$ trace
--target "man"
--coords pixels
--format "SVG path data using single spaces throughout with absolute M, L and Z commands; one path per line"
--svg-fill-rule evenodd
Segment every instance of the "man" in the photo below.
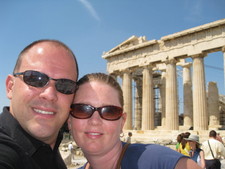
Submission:
M 225 148 L 221 142 L 216 139 L 217 135 L 216 131 L 212 130 L 209 133 L 209 139 L 206 141 L 202 143 L 202 148 L 205 153 L 205 157 L 206 169 L 219 169 L 221 168 L 221 164 L 219 158 L 220 160 L 221 156 L 225 157 Z
M 60 129 L 68 118 L 70 107 L 73 100 L 76 87 L 76 83 L 78 76 L 78 70 L 76 58 L 71 50 L 65 45 L 62 42 L 54 40 L 40 40 L 34 42 L 28 46 L 20 53 L 12 75 L 8 75 L 6 82 L 6 86 L 7 96 L 10 100 L 10 106 L 4 108 L 0 116 L 0 169 L 66 169 L 66 167 L 59 152 L 58 148 L 62 138 L 62 133 Z

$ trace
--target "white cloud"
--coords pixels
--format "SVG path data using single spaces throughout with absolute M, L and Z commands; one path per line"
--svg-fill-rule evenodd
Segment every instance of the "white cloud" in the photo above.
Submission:
M 98 21 L 100 21 L 100 18 L 97 13 L 89 1 L 88 3 L 88 0 L 78 0 L 86 7 L 84 8 L 88 8 L 87 9 L 94 18 Z

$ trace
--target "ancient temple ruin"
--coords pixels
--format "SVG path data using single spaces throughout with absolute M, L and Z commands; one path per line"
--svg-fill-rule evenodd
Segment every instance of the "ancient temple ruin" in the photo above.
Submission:
M 223 114 L 225 109 L 223 97 L 219 95 L 216 83 L 210 81 L 207 92 L 205 81 L 204 59 L 209 53 L 222 51 L 225 59 L 225 19 L 224 19 L 196 27 L 166 36 L 160 38 L 160 40 L 152 40 L 148 41 L 145 37 L 140 37 L 132 36 L 128 39 L 109 51 L 104 53 L 102 57 L 107 60 L 107 70 L 109 74 L 122 79 L 122 87 L 124 94 L 124 111 L 127 112 L 127 121 L 125 125 L 125 129 L 150 130 L 154 130 L 157 125 L 159 129 L 174 130 L 178 130 L 180 126 L 189 129 L 190 127 L 196 130 L 207 130 L 210 128 L 220 128 L 225 120 Z M 183 125 L 179 126 L 178 98 L 177 84 L 177 66 L 182 66 L 183 70 L 183 84 L 178 84 L 183 86 L 184 103 Z M 159 99 L 155 99 L 155 94 L 157 88 Z M 136 83 L 134 93 L 132 87 L 132 83 Z M 185 61 L 189 58 L 190 62 Z M 135 93 L 135 99 L 133 96 Z

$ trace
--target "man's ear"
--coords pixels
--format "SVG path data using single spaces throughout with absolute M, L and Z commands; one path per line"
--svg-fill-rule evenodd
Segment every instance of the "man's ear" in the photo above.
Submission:
M 14 76 L 12 75 L 8 75 L 6 79 L 6 93 L 8 98 L 11 99 L 12 99 L 12 92 L 14 84 Z

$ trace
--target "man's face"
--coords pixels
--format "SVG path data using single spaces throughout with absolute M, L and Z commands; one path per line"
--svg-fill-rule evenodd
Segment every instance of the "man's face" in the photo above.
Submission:
M 37 139 L 49 144 L 53 147 L 59 130 L 68 117 L 70 106 L 73 100 L 74 94 L 70 94 L 68 95 L 58 92 L 55 87 L 55 81 L 51 79 L 46 86 L 39 88 L 27 85 L 23 80 L 23 76 L 19 76 L 15 77 L 9 74 L 6 81 L 7 95 L 10 100 L 10 111 L 15 118 L 17 119 L 24 130 Z M 43 42 L 38 44 L 37 44 L 24 54 L 22 62 L 20 68 L 16 73 L 21 72 L 28 70 L 33 70 L 38 71 L 44 73 L 50 77 L 56 79 L 60 79 L 64 78 L 76 81 L 77 76 L 76 67 L 73 56 L 62 47 L 49 42 Z

